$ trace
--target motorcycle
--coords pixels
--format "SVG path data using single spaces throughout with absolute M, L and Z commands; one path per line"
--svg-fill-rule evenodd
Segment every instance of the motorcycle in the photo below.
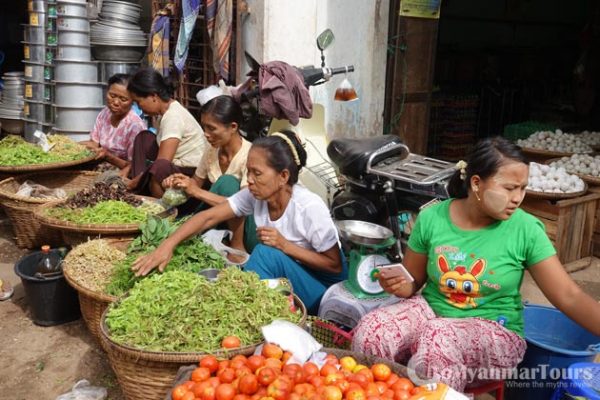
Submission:
M 340 138 L 332 140 L 327 149 L 328 156 L 337 167 L 345 182 L 344 188 L 334 195 L 331 210 L 335 220 L 358 220 L 386 226 L 393 231 L 396 243 L 390 254 L 393 261 L 401 261 L 403 244 L 410 233 L 410 224 L 414 219 L 419 210 L 429 205 L 449 197 L 447 186 L 448 180 L 455 171 L 454 164 L 433 158 L 412 153 L 399 137 L 394 135 L 386 135 L 376 137 L 357 139 Z

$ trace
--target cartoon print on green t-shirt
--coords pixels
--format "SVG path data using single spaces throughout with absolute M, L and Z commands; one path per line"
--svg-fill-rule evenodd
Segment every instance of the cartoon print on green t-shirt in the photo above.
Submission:
M 447 302 L 456 307 L 461 308 L 476 308 L 477 305 L 474 299 L 480 296 L 480 284 L 477 278 L 483 274 L 487 262 L 483 259 L 476 259 L 467 271 L 466 266 L 460 265 L 451 270 L 449 263 L 444 254 L 439 254 L 437 261 L 438 268 L 442 273 L 439 282 L 439 286 L 440 292 L 444 293 L 447 299 Z

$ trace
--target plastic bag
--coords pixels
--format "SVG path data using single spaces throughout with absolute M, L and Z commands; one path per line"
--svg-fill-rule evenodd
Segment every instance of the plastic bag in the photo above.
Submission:
M 242 265 L 246 263 L 249 258 L 249 254 L 243 251 L 235 249 L 223 244 L 223 240 L 227 237 L 230 240 L 232 236 L 232 232 L 228 230 L 219 230 L 213 229 L 206 232 L 201 236 L 205 243 L 210 244 L 218 253 L 222 255 L 228 264 L 233 265 Z M 241 258 L 242 260 L 238 262 L 234 262 L 229 259 L 227 255 L 233 255 Z
M 59 396 L 54 400 L 105 400 L 108 396 L 107 389 L 102 387 L 90 386 L 90 382 L 84 379 L 79 381 L 73 386 L 72 391 Z
M 43 131 L 36 130 L 33 135 L 37 140 L 36 144 L 42 148 L 45 153 L 49 152 L 54 145 L 54 144 L 49 143 L 47 135 L 42 132 Z
M 46 199 L 58 199 L 67 198 L 67 194 L 62 188 L 51 189 L 42 185 L 29 180 L 27 180 L 20 185 L 18 190 L 15 194 L 19 196 L 28 197 L 32 197 Z
M 178 206 L 186 202 L 188 198 L 186 194 L 183 190 L 179 189 L 168 188 L 165 191 L 160 201 L 167 209 Z
M 274 343 L 280 346 L 283 350 L 291 352 L 292 356 L 288 362 L 302 364 L 310 358 L 313 353 L 317 352 L 322 348 L 322 344 L 318 342 L 306 331 L 295 324 L 288 321 L 280 320 L 275 320 L 270 324 L 262 327 L 261 330 L 266 342 Z

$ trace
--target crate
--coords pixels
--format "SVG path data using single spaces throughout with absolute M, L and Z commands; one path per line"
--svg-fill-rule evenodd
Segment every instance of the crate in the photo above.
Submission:
M 596 257 L 600 257 L 600 200 L 597 205 L 596 212 L 594 218 L 594 223 L 592 241 L 592 255 Z M 588 193 L 600 194 L 600 187 L 596 186 L 589 186 L 589 190 Z
M 593 238 L 600 225 L 597 220 L 597 210 L 600 203 L 600 189 L 575 198 L 556 201 L 544 199 L 526 197 L 522 204 L 521 208 L 537 217 L 544 225 L 548 236 L 557 250 L 557 254 L 562 263 L 566 264 L 592 255 L 594 250 L 593 245 Z

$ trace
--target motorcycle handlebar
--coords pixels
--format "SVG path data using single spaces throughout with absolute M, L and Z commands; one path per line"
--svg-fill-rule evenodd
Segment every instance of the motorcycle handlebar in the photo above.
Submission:
M 350 72 L 354 72 L 354 68 L 353 64 L 348 66 L 333 68 L 326 67 L 320 68 L 316 68 L 302 69 L 301 71 L 306 87 L 321 83 L 320 81 L 327 81 L 334 75 Z

